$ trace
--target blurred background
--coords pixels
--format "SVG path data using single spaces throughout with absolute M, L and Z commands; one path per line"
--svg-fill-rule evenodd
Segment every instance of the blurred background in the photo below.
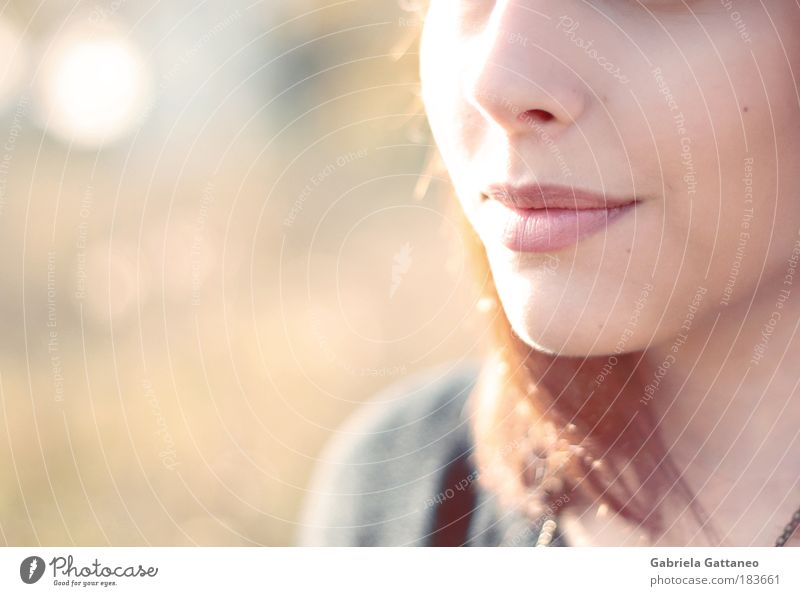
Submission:
M 0 544 L 14 545 L 291 545 L 311 472 L 321 448 L 354 407 L 383 387 L 430 366 L 478 355 L 484 332 L 477 323 L 474 288 L 447 181 L 434 171 L 430 137 L 419 100 L 416 41 L 422 27 L 411 0 L 94 0 L 9 0 L 0 10 L 0 261 L 3 283 L 0 292 Z

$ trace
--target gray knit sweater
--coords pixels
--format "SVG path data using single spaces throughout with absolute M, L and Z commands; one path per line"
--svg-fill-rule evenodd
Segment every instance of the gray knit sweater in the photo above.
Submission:
M 474 444 L 465 405 L 478 375 L 480 363 L 470 361 L 442 365 L 408 376 L 375 395 L 349 418 L 325 448 L 316 467 L 304 506 L 296 544 L 310 546 L 534 546 L 540 529 L 516 511 L 501 509 L 496 496 L 481 486 L 473 459 Z M 562 536 L 556 533 L 550 546 L 566 546 Z

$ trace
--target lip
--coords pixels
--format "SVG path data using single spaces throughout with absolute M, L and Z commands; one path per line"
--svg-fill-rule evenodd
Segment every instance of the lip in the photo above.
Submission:
M 482 200 L 480 224 L 484 234 L 499 241 L 509 249 L 522 252 L 552 252 L 572 246 L 605 228 L 613 221 L 632 212 L 639 201 L 633 197 L 625 198 L 564 186 L 492 184 L 481 193 Z

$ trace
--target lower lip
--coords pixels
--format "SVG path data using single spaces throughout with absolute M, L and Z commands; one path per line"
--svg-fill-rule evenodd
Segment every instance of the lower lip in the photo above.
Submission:
M 605 228 L 613 221 L 633 211 L 636 202 L 612 208 L 586 209 L 528 209 L 511 207 L 495 199 L 488 199 L 483 206 L 482 220 L 486 234 L 497 239 L 509 249 L 522 252 L 552 252 L 575 245 L 583 239 Z

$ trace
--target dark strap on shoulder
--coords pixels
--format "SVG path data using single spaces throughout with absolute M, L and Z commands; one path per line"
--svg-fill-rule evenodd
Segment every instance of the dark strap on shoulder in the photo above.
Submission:
M 449 466 L 442 483 L 439 494 L 442 501 L 436 509 L 434 519 L 434 527 L 430 536 L 430 546 L 465 546 L 469 540 L 469 532 L 472 516 L 476 503 L 475 484 L 477 480 L 477 473 L 469 451 L 462 454 Z

